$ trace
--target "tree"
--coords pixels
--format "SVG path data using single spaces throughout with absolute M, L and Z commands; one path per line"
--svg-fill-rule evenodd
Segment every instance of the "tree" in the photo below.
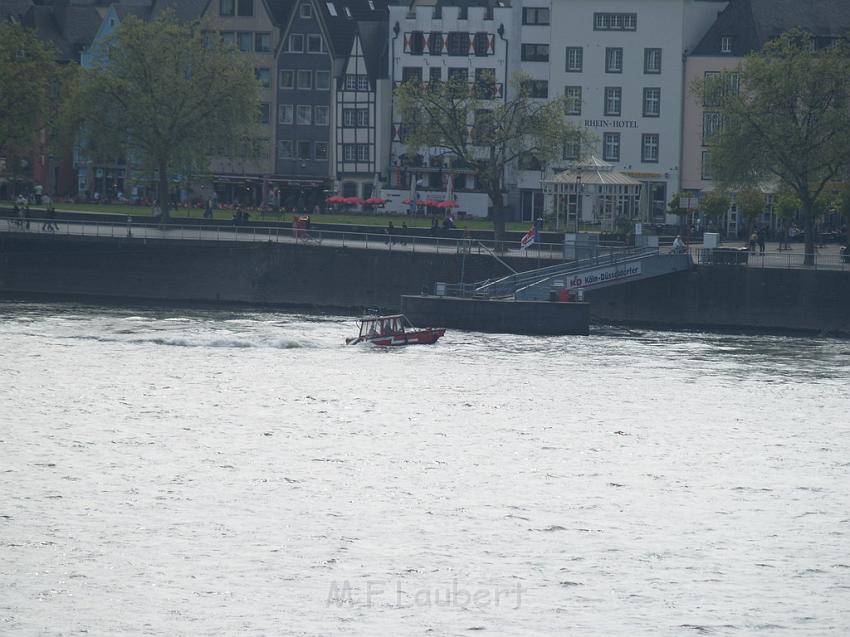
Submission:
M 549 102 L 531 98 L 529 79 L 519 74 L 513 81 L 514 95 L 504 101 L 495 99 L 495 77 L 489 76 L 470 83 L 464 80 L 425 84 L 415 81 L 407 81 L 396 91 L 396 100 L 404 128 L 404 140 L 411 153 L 425 147 L 431 148 L 440 155 L 448 156 L 472 172 L 492 201 L 492 215 L 496 243 L 501 243 L 505 232 L 506 210 L 503 199 L 505 168 L 523 156 L 532 157 L 541 163 L 561 157 L 565 143 L 581 143 L 585 134 L 565 120 L 566 98 L 560 97 Z
M 185 171 L 202 167 L 210 157 L 222 154 L 222 149 L 236 146 L 249 135 L 259 109 L 259 84 L 247 59 L 215 37 L 209 37 L 200 23 L 179 23 L 167 12 L 155 20 L 145 22 L 133 16 L 128 17 L 106 42 L 92 69 L 82 70 L 76 100 L 86 150 L 96 158 L 128 157 L 158 171 L 158 198 L 163 223 L 168 219 L 168 175 L 175 168 Z
M 813 263 L 816 207 L 828 183 L 837 177 L 850 161 L 850 118 L 848 114 L 848 96 L 850 92 L 850 48 L 845 40 L 836 40 L 833 46 L 815 49 L 812 36 L 800 30 L 793 30 L 767 43 L 762 51 L 747 56 L 738 68 L 739 83 L 731 82 L 729 75 L 693 88 L 708 103 L 716 103 L 722 118 L 722 126 L 711 152 L 714 176 L 723 186 L 732 188 L 777 180 L 796 194 L 800 201 L 805 230 L 806 263 Z
M 781 191 L 775 196 L 774 201 L 773 210 L 776 217 L 782 221 L 782 232 L 781 236 L 784 241 L 785 248 L 788 249 L 788 224 L 799 211 L 801 206 L 799 198 L 792 192 L 786 189 Z
M 762 192 L 755 188 L 749 187 L 745 187 L 737 193 L 735 198 L 738 214 L 746 221 L 747 227 L 746 233 L 748 238 L 753 224 L 759 214 L 763 213 L 765 206 L 765 196 Z
M 730 199 L 726 194 L 721 191 L 712 191 L 707 193 L 701 198 L 699 206 L 700 211 L 704 219 L 708 220 L 715 224 L 722 230 L 724 225 L 722 222 L 730 207 Z
M 39 130 L 47 126 L 50 120 L 51 92 L 55 87 L 59 72 L 52 51 L 40 41 L 34 32 L 17 25 L 2 23 L 0 27 L 0 155 L 5 158 L 12 171 L 16 170 L 18 158 L 32 148 Z

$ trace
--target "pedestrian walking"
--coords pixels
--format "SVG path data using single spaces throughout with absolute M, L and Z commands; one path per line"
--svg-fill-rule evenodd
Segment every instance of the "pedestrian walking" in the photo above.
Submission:
M 765 254 L 766 240 L 766 230 L 762 228 L 758 231 L 757 242 L 760 256 Z

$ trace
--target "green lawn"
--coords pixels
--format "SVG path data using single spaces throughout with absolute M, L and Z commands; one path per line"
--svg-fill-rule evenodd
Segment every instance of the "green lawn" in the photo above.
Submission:
M 399 228 L 405 222 L 409 228 L 431 228 L 431 218 L 426 216 L 414 216 L 387 214 L 364 213 L 358 214 L 327 213 L 327 214 L 312 215 L 312 223 L 346 224 L 384 226 L 390 221 Z M 152 217 L 152 211 L 148 207 L 125 204 L 112 204 L 108 205 L 71 203 L 60 203 L 56 205 L 57 210 L 64 210 L 139 217 Z M 492 222 L 486 219 L 461 219 L 456 223 L 459 228 L 467 227 L 471 230 L 492 230 Z M 198 208 L 186 209 L 171 210 L 171 216 L 176 220 L 183 218 L 202 218 L 203 210 Z M 292 215 L 288 214 L 280 217 L 273 215 L 261 216 L 257 213 L 252 213 L 251 221 L 260 222 L 265 219 L 291 221 Z M 526 231 L 530 225 L 526 222 L 519 223 L 514 222 L 506 224 L 509 231 Z M 232 210 L 214 211 L 214 219 L 232 219 Z M 44 210 L 42 206 L 31 206 L 32 211 Z

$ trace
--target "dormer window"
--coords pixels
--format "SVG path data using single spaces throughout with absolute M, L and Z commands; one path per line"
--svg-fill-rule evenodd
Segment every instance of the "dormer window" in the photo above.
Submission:
M 349 7 L 345 5 L 344 10 L 346 15 L 348 19 L 351 19 L 352 18 L 352 14 Z
M 301 18 L 312 18 L 312 7 L 309 3 L 304 3 L 300 5 L 299 14 Z
M 732 36 L 721 36 L 721 53 L 732 53 Z
M 331 2 L 327 2 L 326 4 L 330 15 L 334 17 L 337 17 L 337 13 L 335 5 Z

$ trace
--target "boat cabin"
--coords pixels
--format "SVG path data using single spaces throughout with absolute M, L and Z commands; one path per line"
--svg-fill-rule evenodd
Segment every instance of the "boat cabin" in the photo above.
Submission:
M 391 316 L 374 317 L 362 318 L 360 328 L 360 337 L 368 337 L 385 336 L 395 334 L 403 334 L 406 327 L 412 327 L 409 321 L 402 315 L 393 315 Z

